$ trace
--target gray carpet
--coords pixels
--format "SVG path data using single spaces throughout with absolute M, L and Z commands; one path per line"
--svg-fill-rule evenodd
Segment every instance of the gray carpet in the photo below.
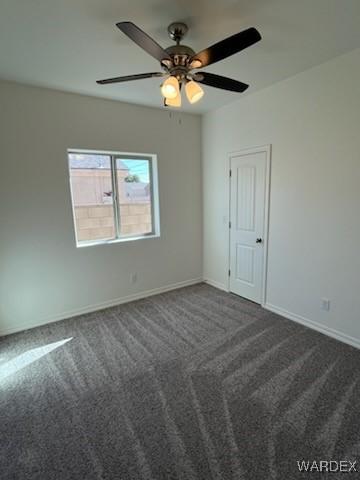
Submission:
M 345 478 L 341 473 L 298 473 L 297 460 L 359 460 L 360 446 L 359 416 L 360 410 L 360 351 L 265 311 L 255 304 L 205 285 L 201 284 L 6 337 L 0 340 L 0 473 L 1 480 L 30 480 L 181 479 L 284 480 L 306 478 Z M 359 478 L 352 472 L 347 478 Z

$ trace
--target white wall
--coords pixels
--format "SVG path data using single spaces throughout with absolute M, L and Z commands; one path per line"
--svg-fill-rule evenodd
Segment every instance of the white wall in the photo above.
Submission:
M 272 144 L 272 165 L 267 303 L 300 320 L 317 322 L 318 326 L 333 329 L 360 342 L 360 317 L 359 313 L 360 267 L 360 53 L 358 49 L 238 101 L 208 114 L 203 119 L 204 276 L 220 285 L 227 285 L 228 233 L 227 227 L 228 203 L 227 152 L 260 145 Z M 320 297 L 331 299 L 331 310 L 327 313 L 320 309 Z
M 0 149 L 1 166 L 0 177 L 0 335 L 66 316 L 91 306 L 118 300 L 129 295 L 200 278 L 202 273 L 200 145 L 201 117 L 188 114 L 170 114 L 165 110 L 144 107 L 2 82 L 0 86 Z M 76 249 L 70 198 L 66 150 L 70 147 L 77 148 L 152 153 L 158 154 L 160 203 L 161 238 Z M 133 286 L 130 282 L 130 272 L 137 272 L 138 280 Z

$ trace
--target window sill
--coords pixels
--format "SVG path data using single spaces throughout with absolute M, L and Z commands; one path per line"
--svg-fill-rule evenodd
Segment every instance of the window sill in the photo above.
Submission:
M 108 240 L 90 241 L 86 242 L 86 241 L 79 243 L 77 241 L 76 247 L 79 248 L 91 247 L 93 246 L 108 245 L 120 243 L 124 243 L 141 240 L 153 238 L 158 238 L 160 237 L 160 233 L 157 233 L 153 234 L 145 235 L 126 237 L 119 238 Z

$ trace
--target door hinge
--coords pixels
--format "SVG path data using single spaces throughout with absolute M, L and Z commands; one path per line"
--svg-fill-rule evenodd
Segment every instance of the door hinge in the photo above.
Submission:
M 229 229 L 231 229 L 231 221 L 229 221 Z
M 230 178 L 232 175 L 232 171 L 230 168 L 229 173 Z
M 231 275 L 231 271 L 229 268 L 228 273 L 229 278 Z

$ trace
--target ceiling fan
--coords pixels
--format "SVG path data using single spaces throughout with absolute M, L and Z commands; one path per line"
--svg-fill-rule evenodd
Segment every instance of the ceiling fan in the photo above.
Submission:
M 164 98 L 164 106 L 181 107 L 181 89 L 184 85 L 186 95 L 190 103 L 195 103 L 201 99 L 204 93 L 199 83 L 221 89 L 236 92 L 243 92 L 250 86 L 239 81 L 207 72 L 198 72 L 197 69 L 206 67 L 230 56 L 252 45 L 261 40 L 261 36 L 255 27 L 249 28 L 227 38 L 197 53 L 188 46 L 179 44 L 189 29 L 185 23 L 176 22 L 169 25 L 168 32 L 170 37 L 177 44 L 164 49 L 156 42 L 132 22 L 118 22 L 117 27 L 139 46 L 161 63 L 162 72 L 152 72 L 112 78 L 97 81 L 98 84 L 110 84 L 156 77 L 166 77 L 161 86 L 161 92 Z

